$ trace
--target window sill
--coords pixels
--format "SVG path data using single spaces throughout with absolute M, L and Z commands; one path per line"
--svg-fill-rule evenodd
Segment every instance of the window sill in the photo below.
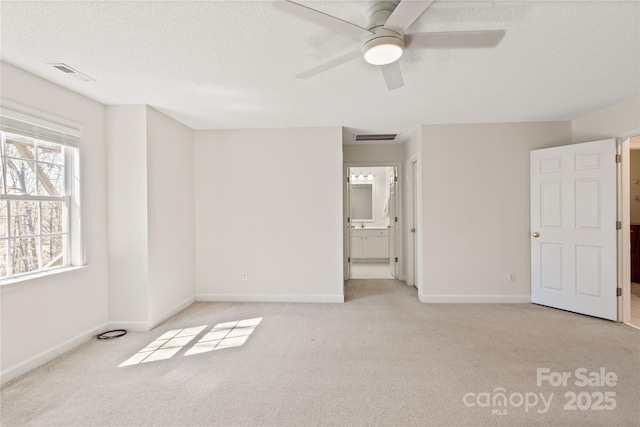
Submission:
M 85 268 L 87 266 L 68 266 L 66 267 L 62 267 L 45 271 L 42 271 L 31 274 L 27 274 L 20 276 L 7 279 L 0 279 L 0 289 L 6 289 L 15 287 L 26 282 L 31 281 L 35 279 L 39 279 L 81 269 Z

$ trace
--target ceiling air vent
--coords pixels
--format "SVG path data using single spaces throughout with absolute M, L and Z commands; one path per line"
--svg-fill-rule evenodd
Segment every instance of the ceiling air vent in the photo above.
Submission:
M 63 63 L 55 63 L 50 65 L 54 66 L 53 67 L 77 79 L 84 81 L 94 81 L 96 80 L 74 69 Z
M 382 142 L 387 141 L 389 142 L 394 141 L 398 134 L 354 134 L 354 141 L 358 142 L 369 141 L 373 141 Z

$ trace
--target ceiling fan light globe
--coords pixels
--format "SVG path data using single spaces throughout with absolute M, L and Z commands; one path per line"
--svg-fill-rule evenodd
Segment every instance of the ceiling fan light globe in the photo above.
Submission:
M 398 46 L 390 44 L 385 44 L 373 47 L 365 52 L 364 57 L 365 61 L 371 64 L 376 65 L 384 65 L 392 63 L 399 59 L 403 53 L 403 49 Z
M 379 37 L 371 40 L 363 45 L 363 54 L 365 62 L 375 65 L 384 65 L 392 63 L 398 60 L 402 56 L 404 48 L 403 40 L 395 37 Z

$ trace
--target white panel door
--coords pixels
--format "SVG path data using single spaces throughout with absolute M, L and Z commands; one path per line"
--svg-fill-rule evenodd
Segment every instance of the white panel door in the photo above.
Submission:
M 616 195 L 616 140 L 605 140 L 531 151 L 531 301 L 534 303 L 617 321 L 617 266 Z
M 346 176 L 343 181 L 344 200 L 345 202 L 344 208 L 345 210 L 343 218 L 344 229 L 343 232 L 344 246 L 343 244 L 344 252 L 343 256 L 344 274 L 344 278 L 347 280 L 351 278 L 351 273 L 352 245 L 353 239 L 351 235 L 350 208 L 350 168 L 346 168 Z
M 398 257 L 397 227 L 398 223 L 395 220 L 397 213 L 396 205 L 397 189 L 397 183 L 396 179 L 397 175 L 397 171 L 394 166 L 390 175 L 388 184 L 389 188 L 389 201 L 388 199 L 389 207 L 389 221 L 390 226 L 388 236 L 388 252 L 390 273 L 396 278 L 398 277 L 398 263 L 395 258 Z
M 418 288 L 418 267 L 419 259 L 418 261 L 417 240 L 417 229 L 416 231 L 418 220 L 418 177 L 417 160 L 414 160 L 411 165 L 412 169 L 412 199 L 411 204 L 412 214 L 412 219 L 410 232 L 411 232 L 412 257 L 411 259 L 412 283 L 414 287 Z

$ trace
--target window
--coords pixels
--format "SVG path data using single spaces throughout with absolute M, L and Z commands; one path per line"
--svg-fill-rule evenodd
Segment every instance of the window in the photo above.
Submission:
M 6 110 L 2 111 L 0 137 L 0 280 L 72 265 L 78 248 L 74 243 L 74 234 L 78 231 L 77 176 L 77 143 L 80 136 L 59 131 L 63 127 L 52 124 L 45 128 L 41 119 L 24 121 L 25 117 L 17 113 L 5 116 Z

